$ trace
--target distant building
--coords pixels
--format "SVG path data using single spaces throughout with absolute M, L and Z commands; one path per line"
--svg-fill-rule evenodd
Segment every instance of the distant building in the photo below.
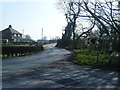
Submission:
M 50 42 L 47 40 L 37 40 L 37 44 L 46 44 Z
M 9 25 L 9 27 L 1 31 L 0 32 L 1 34 L 2 32 L 2 38 L 3 42 L 11 42 L 9 43 L 14 42 L 21 42 L 22 40 L 22 34 L 16 30 L 11 27 L 13 26 Z

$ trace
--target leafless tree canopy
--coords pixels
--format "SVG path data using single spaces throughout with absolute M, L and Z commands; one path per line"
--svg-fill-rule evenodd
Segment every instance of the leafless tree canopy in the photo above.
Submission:
M 64 14 L 66 18 L 67 23 L 68 23 L 65 29 L 65 33 L 64 36 L 68 36 L 70 37 L 68 38 L 73 40 L 73 47 L 76 47 L 76 45 L 78 41 L 79 38 L 83 36 L 89 37 L 89 36 L 92 31 L 98 30 L 96 31 L 99 32 L 99 37 L 103 36 L 104 35 L 120 34 L 120 18 L 119 20 L 120 14 L 120 1 L 110 0 L 93 0 L 95 1 L 87 0 L 60 0 L 59 5 L 64 13 Z

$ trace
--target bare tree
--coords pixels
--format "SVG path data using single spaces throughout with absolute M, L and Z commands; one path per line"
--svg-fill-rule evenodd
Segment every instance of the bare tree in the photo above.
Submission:
M 120 34 L 120 22 L 118 18 L 117 19 L 117 14 L 116 12 L 120 9 L 116 9 L 114 3 L 114 1 L 112 0 L 106 0 L 102 1 L 96 0 L 98 1 L 91 2 L 88 0 L 62 0 L 60 3 L 61 6 L 63 10 L 66 17 L 66 20 L 68 23 L 65 29 L 65 33 L 63 35 L 63 41 L 64 39 L 64 38 L 68 37 L 68 38 L 73 40 L 73 48 L 76 48 L 78 41 L 83 35 L 86 35 L 86 37 L 88 36 L 90 32 L 94 29 L 95 25 L 98 29 L 96 30 L 99 30 L 100 36 L 104 35 L 105 34 L 109 35 L 114 34 Z M 79 20 L 79 19 L 83 21 L 87 20 L 91 25 L 86 27 L 83 23 L 81 24 L 87 28 L 86 31 L 84 28 L 80 29 L 77 29 L 80 31 L 76 31 L 76 29 L 79 25 L 77 21 Z M 83 32 L 80 32 L 81 31 Z M 81 33 L 78 33 L 79 32 Z
M 101 31 L 102 34 L 104 34 L 104 33 L 108 35 L 110 35 L 112 33 L 116 34 L 120 34 L 119 23 L 120 22 L 117 18 L 117 15 L 115 7 L 113 3 L 115 2 L 113 1 L 111 1 L 107 0 L 109 1 L 104 0 L 104 2 L 99 2 L 101 1 L 93 3 L 91 2 L 87 3 L 89 2 L 84 1 L 84 4 L 83 9 L 89 13 L 91 15 L 88 17 L 91 17 L 95 19 L 96 22 L 97 20 L 97 24 L 96 24 Z M 90 8 L 92 7 L 94 6 L 94 8 Z
M 65 29 L 65 34 L 64 32 L 62 40 L 64 41 L 65 40 L 65 42 L 68 43 L 66 41 L 68 41 L 69 42 L 70 40 L 71 38 L 72 40 L 72 47 L 75 48 L 76 48 L 78 39 L 80 36 L 79 37 L 77 33 L 76 32 L 77 23 L 76 25 L 77 21 L 77 19 L 81 18 L 79 17 L 81 10 L 82 0 L 63 0 L 59 3 L 63 10 L 66 18 L 67 23 L 68 23 Z M 67 44 L 67 45 L 70 44 L 70 43 Z M 89 29 L 88 32 L 90 31 Z M 84 33 L 85 35 L 85 32 Z M 68 39 L 66 40 L 65 39 L 66 39 Z

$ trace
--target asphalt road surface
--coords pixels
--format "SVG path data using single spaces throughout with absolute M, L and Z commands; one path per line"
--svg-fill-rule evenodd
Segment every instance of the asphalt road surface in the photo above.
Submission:
M 37 53 L 37 54 L 20 57 L 11 58 L 3 60 L 3 78 L 2 87 L 6 90 L 5 88 L 17 88 L 14 90 L 18 90 L 18 88 L 21 88 L 21 90 L 25 90 L 22 88 L 28 88 L 33 88 L 32 90 L 34 90 L 34 88 L 86 88 L 88 90 L 91 88 L 93 88 L 95 90 L 97 89 L 95 88 L 101 88 L 96 90 L 108 90 L 112 88 L 112 90 L 120 90 L 120 73 L 119 71 L 115 71 L 103 70 L 97 68 L 93 68 L 90 66 L 83 66 L 75 64 L 65 59 L 68 58 L 71 54 L 71 52 L 64 49 L 53 47 L 56 45 L 54 44 L 50 44 L 48 45 L 44 45 L 45 50 L 42 52 Z
M 55 47 L 56 43 L 54 43 L 52 44 L 44 45 L 44 48 L 45 50 L 36 54 L 30 55 L 19 57 L 17 57 L 5 59 L 2 62 L 2 77 L 3 81 L 10 78 L 20 74 L 30 72 L 35 70 L 33 69 L 46 65 L 44 64 L 49 64 L 55 61 L 56 61 L 60 60 L 64 58 L 69 54 L 71 53 L 71 52 L 64 49 L 59 48 Z

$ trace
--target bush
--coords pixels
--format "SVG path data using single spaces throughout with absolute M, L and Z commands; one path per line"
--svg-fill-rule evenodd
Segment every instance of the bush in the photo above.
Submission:
M 38 52 L 43 50 L 43 47 L 41 46 L 2 46 L 2 55 L 3 57 L 16 56 L 28 55 L 29 54 Z

